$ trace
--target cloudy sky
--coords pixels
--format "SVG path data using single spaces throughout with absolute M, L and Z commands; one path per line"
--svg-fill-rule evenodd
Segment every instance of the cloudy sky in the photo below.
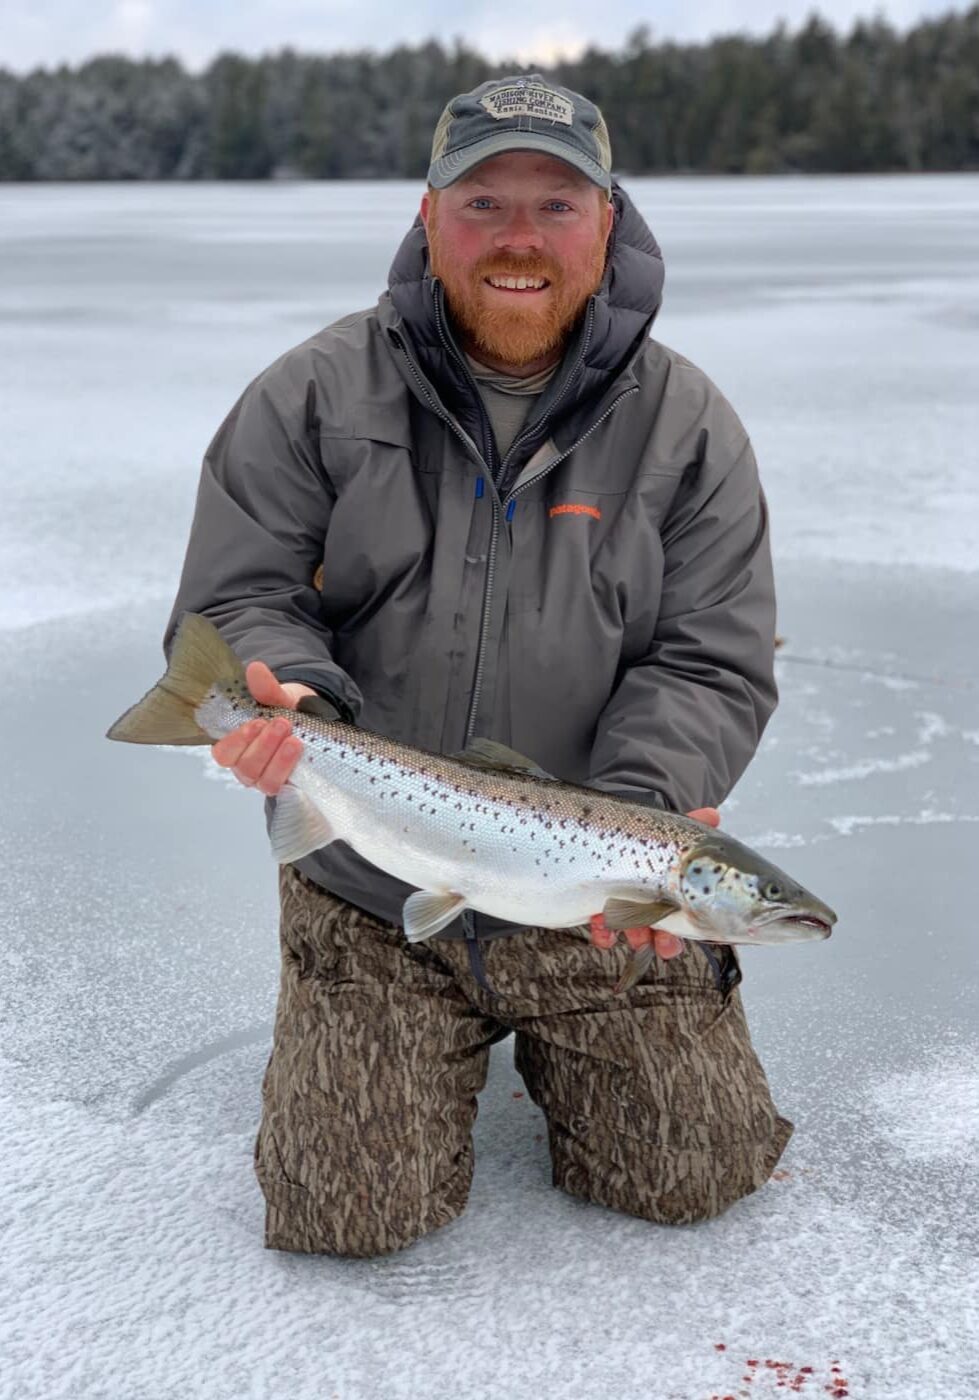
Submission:
M 735 31 L 766 34 L 781 17 L 795 30 L 814 7 L 839 29 L 848 30 L 855 19 L 880 14 L 901 30 L 923 18 L 967 7 L 956 0 L 704 0 L 692 5 L 689 0 L 603 0 L 566 0 L 558 8 L 544 0 L 523 0 L 519 7 L 487 3 L 483 0 L 418 0 L 410 5 L 366 0 L 0 0 L 0 66 L 18 71 L 65 62 L 74 63 L 98 53 L 120 52 L 135 56 L 177 54 L 190 68 L 199 69 L 217 52 L 230 49 L 252 55 L 289 45 L 306 52 L 359 48 L 389 48 L 400 42 L 416 43 L 433 36 L 449 42 L 457 35 L 489 56 L 518 56 L 524 63 L 576 55 L 589 40 L 614 49 L 640 22 L 649 24 L 655 38 L 693 41 Z

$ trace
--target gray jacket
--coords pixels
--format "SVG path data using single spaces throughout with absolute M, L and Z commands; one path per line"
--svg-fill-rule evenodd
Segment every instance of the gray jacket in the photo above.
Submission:
M 281 356 L 246 388 L 207 449 L 181 582 L 164 642 L 166 652 L 184 609 L 210 616 L 243 660 L 264 659 L 282 681 L 305 681 L 363 727 L 436 752 L 457 752 L 475 735 L 502 741 L 561 778 L 681 811 L 722 802 L 754 754 L 777 697 L 773 674 L 775 609 L 766 505 L 746 431 L 726 400 L 699 369 L 648 335 L 661 299 L 664 266 L 655 239 L 623 190 L 615 184 L 616 219 L 603 285 L 591 299 L 560 366 L 502 462 L 487 417 L 446 313 L 442 283 L 429 275 L 424 229 L 417 218 L 392 263 L 388 289 L 374 308 L 345 317 Z M 337 842 L 297 863 L 309 878 L 394 924 L 410 889 Z M 475 915 L 479 936 L 513 931 L 493 918 Z

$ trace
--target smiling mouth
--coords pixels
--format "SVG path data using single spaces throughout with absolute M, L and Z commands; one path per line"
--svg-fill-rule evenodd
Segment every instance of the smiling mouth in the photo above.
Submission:
M 522 295 L 541 292 L 547 289 L 550 285 L 547 279 L 522 276 L 518 277 L 485 277 L 483 282 L 494 290 Z

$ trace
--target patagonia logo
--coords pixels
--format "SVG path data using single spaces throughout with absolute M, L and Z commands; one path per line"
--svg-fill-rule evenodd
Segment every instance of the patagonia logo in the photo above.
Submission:
M 567 503 L 554 506 L 549 509 L 549 518 L 565 514 L 588 515 L 596 519 L 601 519 L 601 510 L 595 506 L 576 503 Z
M 479 102 L 494 119 L 529 117 L 572 126 L 574 109 L 572 102 L 553 90 L 543 86 L 532 86 L 523 81 L 513 85 L 498 89 L 481 98 Z

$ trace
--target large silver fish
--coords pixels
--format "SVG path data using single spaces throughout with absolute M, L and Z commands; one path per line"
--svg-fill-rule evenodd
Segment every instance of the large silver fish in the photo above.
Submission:
M 831 909 L 763 857 L 724 833 L 692 819 L 556 780 L 511 749 L 479 739 L 462 754 L 440 756 L 339 721 L 256 703 L 247 688 L 243 665 L 208 619 L 186 613 L 178 626 L 166 675 L 107 731 L 110 739 L 153 744 L 210 744 L 252 719 L 286 716 L 305 747 L 289 783 L 278 794 L 270 833 L 273 853 L 280 863 L 293 861 L 337 839 L 344 840 L 366 860 L 419 889 L 404 902 L 405 935 L 413 942 L 434 936 L 468 907 L 522 926 L 588 928 L 589 916 L 601 910 L 611 930 L 649 924 L 689 939 L 731 943 L 777 944 L 828 937 L 837 917 Z M 616 990 L 632 985 L 652 962 L 653 948 L 639 949 Z

